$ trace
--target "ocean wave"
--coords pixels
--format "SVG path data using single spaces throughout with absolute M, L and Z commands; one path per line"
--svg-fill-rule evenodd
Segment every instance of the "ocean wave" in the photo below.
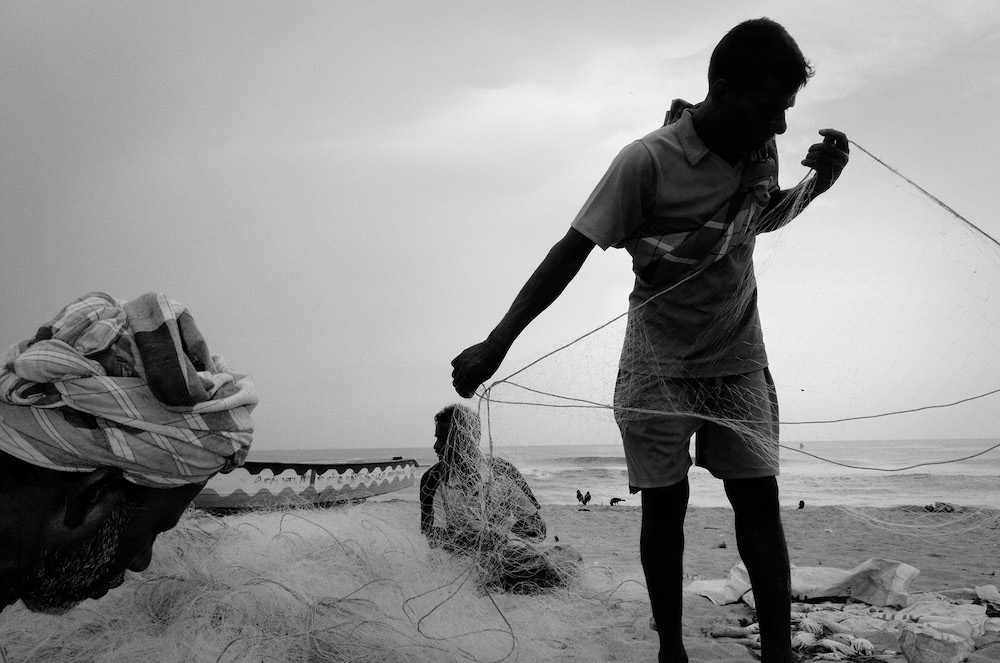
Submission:
M 579 466 L 600 466 L 607 465 L 625 467 L 625 460 L 624 456 L 572 456 L 570 457 L 559 457 L 546 460 L 546 464 L 550 464 L 562 466 L 572 465 Z
M 533 478 L 552 482 L 580 480 L 592 480 L 613 479 L 627 476 L 627 469 L 623 468 L 587 468 L 558 470 L 554 471 L 535 469 L 526 469 L 522 473 L 529 481 Z

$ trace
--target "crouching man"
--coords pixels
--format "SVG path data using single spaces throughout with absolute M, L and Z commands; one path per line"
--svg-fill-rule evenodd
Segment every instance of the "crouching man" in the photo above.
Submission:
M 583 557 L 571 546 L 545 544 L 547 527 L 539 512 L 541 507 L 523 476 L 509 461 L 480 452 L 481 422 L 472 408 L 459 404 L 446 407 L 435 416 L 435 451 L 440 460 L 424 474 L 420 481 L 421 530 L 432 547 L 439 547 L 454 553 L 470 555 L 475 561 L 482 587 L 517 593 L 528 593 L 547 588 L 565 585 L 578 569 Z
M 155 537 L 176 525 L 187 507 L 212 475 L 241 466 L 250 447 L 253 429 L 251 413 L 258 400 L 252 378 L 229 368 L 220 356 L 211 355 L 187 308 L 154 292 L 126 302 L 95 291 L 71 303 L 30 338 L 7 349 L 0 372 L 0 610 L 20 599 L 29 610 L 60 615 L 87 598 L 99 598 L 124 581 L 125 571 L 142 571 L 150 565 Z

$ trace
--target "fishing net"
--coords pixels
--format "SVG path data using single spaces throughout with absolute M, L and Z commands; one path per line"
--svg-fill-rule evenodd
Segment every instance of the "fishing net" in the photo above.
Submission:
M 489 661 L 512 660 L 531 647 L 520 660 L 572 660 L 556 648 L 572 646 L 573 638 L 605 629 L 625 639 L 648 632 L 645 588 L 634 582 L 599 582 L 601 570 L 582 565 L 572 548 L 562 548 L 550 527 L 544 538 L 528 533 L 520 483 L 496 458 L 505 457 L 518 466 L 517 446 L 557 444 L 621 444 L 615 416 L 639 416 L 649 411 L 693 414 L 739 431 L 752 446 L 761 437 L 738 411 L 747 399 L 672 398 L 671 375 L 648 372 L 653 388 L 620 382 L 618 369 L 622 353 L 648 364 L 648 344 L 630 328 L 626 312 L 618 311 L 597 328 L 568 334 L 568 340 L 538 357 L 524 357 L 520 368 L 482 390 L 477 412 L 463 409 L 451 427 L 459 473 L 450 489 L 465 494 L 453 517 L 475 526 L 464 550 L 427 550 L 416 529 L 353 516 L 351 511 L 265 513 L 220 519 L 191 515 L 158 540 L 152 568 L 100 601 L 61 618 L 33 615 L 18 607 L 5 610 L 0 639 L 9 661 L 68 661 Z M 1000 246 L 888 169 L 856 152 L 851 166 L 833 191 L 813 202 L 793 224 L 761 236 L 754 254 L 760 306 L 771 367 L 781 402 L 782 456 L 809 453 L 796 445 L 801 440 L 936 438 L 977 438 L 984 465 L 1000 429 L 997 382 L 1000 371 L 1000 334 L 994 297 L 1000 285 Z M 957 560 L 968 546 L 995 545 L 1000 537 L 996 511 L 959 506 L 896 510 L 850 509 L 869 526 L 901 536 L 935 537 L 934 557 Z M 869 471 L 923 472 L 955 462 L 957 456 L 943 442 L 937 454 Z M 622 629 L 621 605 L 634 606 L 637 629 Z M 830 452 L 823 460 L 832 465 L 857 465 L 855 458 Z M 538 591 L 516 598 L 499 592 Z
M 856 468 L 877 475 L 936 471 L 965 457 L 949 450 L 947 439 L 976 439 L 985 463 L 1000 437 L 1000 309 L 994 301 L 1000 285 L 1000 245 L 988 233 L 855 143 L 851 163 L 835 187 L 802 210 L 800 196 L 792 196 L 768 223 L 780 229 L 759 235 L 754 253 L 756 283 L 748 278 L 732 301 L 743 306 L 756 292 L 770 367 L 780 403 L 781 457 L 804 453 L 801 442 L 843 440 L 943 440 L 934 454 L 864 465 L 848 455 L 832 453 L 820 458 L 832 467 Z M 674 367 L 657 364 L 653 350 L 672 330 L 650 340 L 636 323 L 660 292 L 590 329 L 567 335 L 567 341 L 536 357 L 508 357 L 515 369 L 479 391 L 487 449 L 513 453 L 507 444 L 620 444 L 619 421 L 656 414 L 689 415 L 730 428 L 761 455 L 775 453 L 767 435 L 746 413 L 759 409 L 758 395 L 677 389 L 677 379 L 686 377 Z M 985 531 L 995 512 L 969 507 Z M 808 175 L 795 190 L 802 195 L 812 183 Z M 860 518 L 869 516 L 864 509 L 855 509 Z M 698 333 L 713 334 L 710 324 Z
M 32 613 L 19 604 L 5 609 L 0 624 L 0 660 L 21 663 L 133 663 L 140 660 L 161 663 L 294 663 L 497 662 L 507 660 L 577 660 L 564 652 L 575 642 L 605 629 L 612 639 L 632 640 L 619 623 L 608 624 L 608 613 L 621 613 L 621 601 L 628 601 L 638 613 L 646 604 L 638 598 L 639 588 L 618 588 L 601 576 L 583 571 L 570 587 L 527 596 L 485 592 L 465 557 L 438 550 L 428 551 L 422 537 L 412 525 L 413 509 L 372 502 L 329 509 L 259 510 L 220 518 L 192 508 L 175 528 L 158 537 L 150 567 L 141 574 L 128 574 L 125 583 L 98 601 L 89 601 L 61 616 Z
M 582 557 L 572 546 L 544 542 L 547 531 L 537 500 L 522 474 L 509 461 L 481 452 L 481 425 L 479 416 L 467 406 L 459 404 L 447 409 L 444 417 L 448 430 L 441 461 L 444 477 L 434 495 L 435 526 L 431 540 L 432 544 L 467 557 L 482 589 L 528 593 L 565 585 L 578 573 Z

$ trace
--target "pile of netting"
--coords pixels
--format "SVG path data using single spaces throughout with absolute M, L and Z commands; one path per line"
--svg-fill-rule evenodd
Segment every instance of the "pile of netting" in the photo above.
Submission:
M 631 601 L 639 613 L 645 607 L 640 586 L 617 588 L 598 569 L 581 575 L 571 587 L 530 596 L 488 595 L 478 588 L 467 563 L 444 551 L 429 551 L 414 525 L 415 509 L 396 502 L 329 509 L 251 512 L 219 518 L 191 508 L 176 528 L 158 537 L 151 566 L 141 574 L 129 574 L 125 584 L 98 601 L 87 601 L 61 617 L 31 613 L 19 605 L 6 608 L 0 616 L 0 660 L 21 663 L 132 663 L 151 660 L 157 663 L 330 662 L 375 663 L 524 660 L 524 648 L 532 653 L 526 660 L 551 660 L 572 639 L 607 628 L 609 611 L 620 610 L 623 599 Z
M 570 545 L 545 542 L 547 529 L 537 500 L 522 474 L 507 460 L 482 452 L 480 417 L 469 408 L 459 404 L 450 409 L 447 437 L 439 467 L 444 476 L 434 495 L 435 522 L 444 523 L 442 536 L 431 538 L 432 543 L 467 558 L 479 585 L 485 590 L 530 593 L 567 585 L 579 571 L 583 557 Z

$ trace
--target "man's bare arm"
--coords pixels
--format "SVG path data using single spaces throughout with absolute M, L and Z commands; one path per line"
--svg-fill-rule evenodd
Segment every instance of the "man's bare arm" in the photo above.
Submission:
M 494 374 L 516 338 L 534 319 L 553 303 L 577 274 L 595 245 L 592 241 L 572 228 L 555 244 L 519 292 L 510 308 L 501 321 L 483 342 L 469 347 L 453 360 L 453 384 L 458 394 L 465 398 L 471 397 L 477 388 Z
M 419 485 L 420 513 L 420 528 L 423 533 L 429 535 L 435 529 L 434 524 L 434 514 L 433 501 L 441 479 L 443 464 L 439 462 L 426 471 L 422 477 Z

